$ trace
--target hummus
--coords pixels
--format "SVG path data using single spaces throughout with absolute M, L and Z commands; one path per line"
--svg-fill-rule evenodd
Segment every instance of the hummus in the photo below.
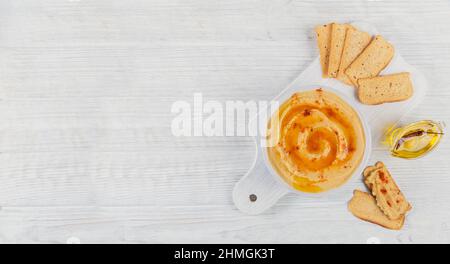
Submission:
M 313 193 L 326 191 L 338 187 L 349 179 L 362 160 L 365 147 L 365 138 L 363 128 L 358 115 L 355 110 L 335 94 L 321 89 L 295 93 L 285 102 L 280 107 L 271 118 L 268 125 L 268 158 L 272 166 L 283 179 L 296 190 Z

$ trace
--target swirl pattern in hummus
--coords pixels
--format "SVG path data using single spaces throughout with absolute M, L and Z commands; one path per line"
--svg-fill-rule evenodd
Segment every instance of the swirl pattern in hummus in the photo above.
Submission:
M 305 192 L 319 192 L 326 191 L 339 186 L 348 180 L 360 163 L 364 154 L 365 140 L 363 128 L 358 115 L 355 110 L 335 94 L 321 89 L 296 93 L 288 100 L 282 104 L 269 121 L 268 146 L 268 158 L 274 168 L 287 183 L 296 189 Z

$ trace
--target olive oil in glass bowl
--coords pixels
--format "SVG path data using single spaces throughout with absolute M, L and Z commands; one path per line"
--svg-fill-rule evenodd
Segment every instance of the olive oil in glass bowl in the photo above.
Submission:
M 388 132 L 386 138 L 386 142 L 390 147 L 390 151 L 393 156 L 408 159 L 412 159 L 420 157 L 428 153 L 436 147 L 444 134 L 443 125 L 442 123 L 436 122 L 429 120 L 422 120 L 409 124 L 405 126 L 396 128 Z

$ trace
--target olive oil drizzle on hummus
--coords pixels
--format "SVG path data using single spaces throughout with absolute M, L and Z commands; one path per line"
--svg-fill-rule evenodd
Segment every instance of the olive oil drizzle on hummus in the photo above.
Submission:
M 322 192 L 337 187 L 346 181 L 362 160 L 365 144 L 363 129 L 358 116 L 352 108 L 333 93 L 318 89 L 316 90 L 297 93 L 280 106 L 279 110 L 273 115 L 269 123 L 269 134 L 268 139 L 277 143 L 268 148 L 268 156 L 271 163 L 274 168 L 286 182 L 296 189 L 305 192 Z M 278 126 L 272 124 L 280 124 Z

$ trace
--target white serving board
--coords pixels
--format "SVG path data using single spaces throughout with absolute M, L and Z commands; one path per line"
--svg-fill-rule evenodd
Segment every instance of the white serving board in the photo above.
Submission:
M 388 128 L 393 126 L 423 99 L 426 93 L 428 86 L 425 76 L 415 68 L 406 62 L 396 49 L 394 57 L 388 66 L 379 75 L 402 72 L 409 72 L 410 74 L 414 89 L 414 94 L 410 99 L 400 102 L 377 105 L 365 105 L 359 102 L 356 95 L 356 89 L 343 83 L 336 79 L 323 78 L 319 57 L 318 57 L 289 85 L 276 97 L 273 100 L 281 99 L 307 87 L 330 87 L 342 94 L 348 103 L 358 109 L 369 126 L 371 138 L 367 140 L 368 144 L 377 145 L 381 143 L 381 138 Z M 267 168 L 268 164 L 264 159 L 264 149 L 259 146 L 259 140 L 255 137 L 256 150 L 256 154 L 254 163 L 250 169 L 236 185 L 233 191 L 233 200 L 235 204 L 241 211 L 251 214 L 257 214 L 261 213 L 275 204 L 277 200 L 292 190 L 285 184 L 280 182 L 280 177 L 276 176 L 271 168 Z M 353 25 L 360 29 L 375 35 L 378 31 L 372 26 L 364 22 L 354 22 Z M 257 202 L 252 202 L 248 199 L 250 194 L 257 194 Z M 357 169 L 354 174 L 361 173 Z M 367 162 L 368 157 L 364 158 Z M 363 161 L 361 165 L 365 165 Z

